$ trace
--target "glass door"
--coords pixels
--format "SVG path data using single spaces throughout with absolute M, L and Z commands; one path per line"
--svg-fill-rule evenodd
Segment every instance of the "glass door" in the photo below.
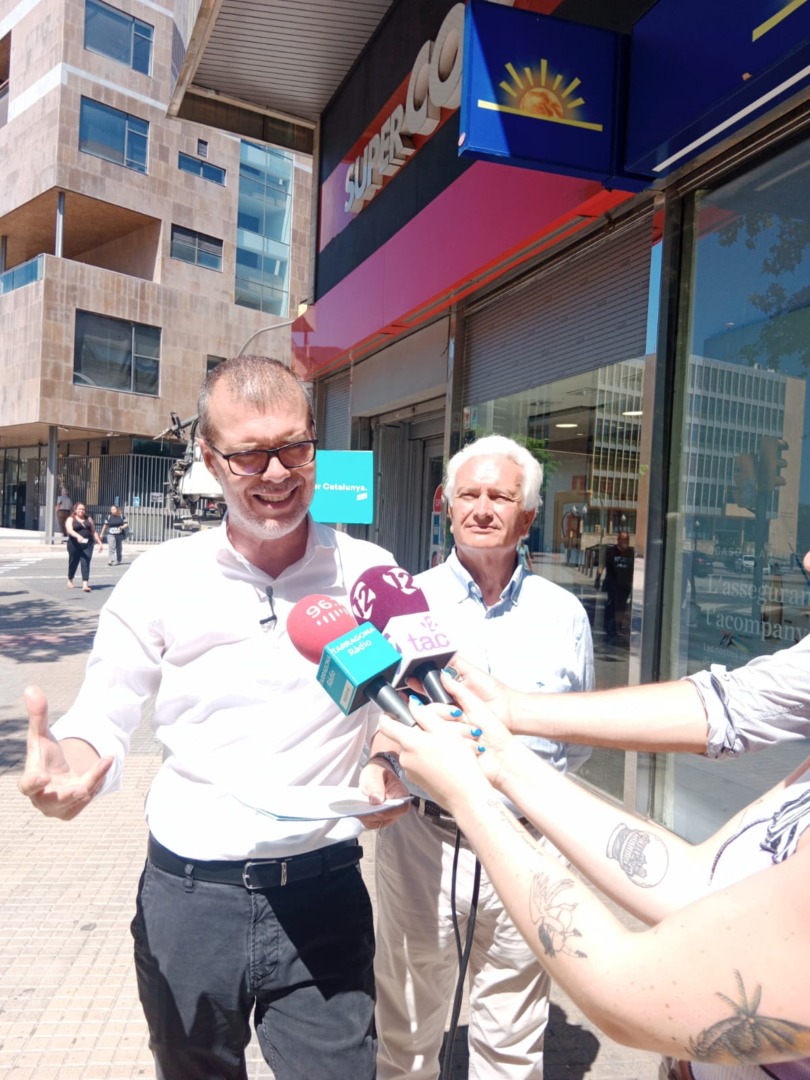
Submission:
M 718 187 L 695 195 L 689 241 L 692 250 L 691 275 L 681 286 L 688 313 L 686 334 L 680 345 L 673 455 L 675 481 L 668 520 L 666 591 L 669 601 L 664 622 L 662 678 L 676 678 L 716 664 L 733 668 L 797 642 L 810 632 L 810 586 L 800 562 L 810 543 L 810 447 L 804 438 L 810 429 L 810 201 L 806 195 L 810 166 L 810 143 L 805 141 Z M 806 744 L 793 745 L 729 763 L 720 778 L 710 762 L 685 757 L 672 763 L 666 823 L 690 838 L 700 839 L 787 772 L 790 765 L 806 756 Z

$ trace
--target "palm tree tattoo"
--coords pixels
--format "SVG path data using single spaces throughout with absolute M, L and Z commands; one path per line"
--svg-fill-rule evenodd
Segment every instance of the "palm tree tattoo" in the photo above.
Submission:
M 696 1040 L 689 1040 L 690 1056 L 698 1060 L 715 1061 L 730 1058 L 736 1061 L 749 1061 L 753 1058 L 758 1060 L 769 1048 L 780 1052 L 795 1049 L 797 1036 L 809 1033 L 810 1029 L 804 1025 L 758 1014 L 762 988 L 757 985 L 749 1001 L 740 972 L 735 969 L 739 1003 L 721 992 L 716 994 L 733 1009 L 733 1016 L 716 1023 L 699 1034 Z
M 546 955 L 553 958 L 561 954 L 584 958 L 588 954 L 571 946 L 568 940 L 582 936 L 580 931 L 573 926 L 573 913 L 577 905 L 573 903 L 564 903 L 557 898 L 560 893 L 573 885 L 573 879 L 562 879 L 554 885 L 548 874 L 536 874 L 531 885 L 530 900 L 530 910 L 532 921 L 537 924 L 538 936 Z

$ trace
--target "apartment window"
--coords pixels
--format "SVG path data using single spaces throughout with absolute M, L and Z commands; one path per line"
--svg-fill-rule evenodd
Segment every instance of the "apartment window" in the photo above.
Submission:
M 212 370 L 226 359 L 225 357 L 208 354 L 206 358 L 206 376 L 211 373 Z
M 201 177 L 212 182 L 224 185 L 226 176 L 226 170 L 222 168 L 180 152 L 178 159 L 178 166 L 181 170 Z
M 208 143 L 206 140 L 198 139 L 197 142 L 197 152 L 199 156 L 203 158 L 207 158 L 208 154 Z
M 88 50 L 101 54 L 146 75 L 150 75 L 153 35 L 154 31 L 152 26 L 97 0 L 86 0 L 84 46 Z
M 152 396 L 159 396 L 159 377 L 161 328 L 101 315 L 77 309 L 75 327 L 74 369 L 73 384 L 97 387 Z
M 87 98 L 81 98 L 79 145 L 81 151 L 143 173 L 147 172 L 148 122 L 136 117 Z
M 222 267 L 222 255 L 223 243 L 220 239 L 172 224 L 170 257 L 209 269 L 221 271 Z

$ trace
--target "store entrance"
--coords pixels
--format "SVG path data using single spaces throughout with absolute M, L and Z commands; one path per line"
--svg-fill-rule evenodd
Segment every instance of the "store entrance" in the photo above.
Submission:
M 443 477 L 443 437 L 437 436 L 424 440 L 423 446 L 424 464 L 422 493 L 423 527 L 421 545 L 421 555 L 423 568 L 427 568 L 444 560 L 444 511 L 439 495 Z
M 436 534 L 434 511 L 434 495 L 442 480 L 444 409 L 437 410 L 419 415 L 400 416 L 396 414 L 375 418 L 371 424 L 371 442 L 375 457 L 376 479 L 376 511 L 372 539 L 392 552 L 400 565 L 415 574 L 429 567 Z

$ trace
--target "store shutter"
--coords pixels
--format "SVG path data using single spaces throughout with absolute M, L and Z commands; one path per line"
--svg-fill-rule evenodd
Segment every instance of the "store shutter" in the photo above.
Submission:
M 350 372 L 344 372 L 330 379 L 324 385 L 324 403 L 318 444 L 321 449 L 338 450 L 350 450 L 351 426 L 350 404 L 351 400 Z
M 642 223 L 598 240 L 569 258 L 550 262 L 536 273 L 472 306 L 466 320 L 466 353 L 463 404 L 473 405 L 522 391 L 534 386 L 645 354 L 650 263 L 651 217 L 645 217 Z

